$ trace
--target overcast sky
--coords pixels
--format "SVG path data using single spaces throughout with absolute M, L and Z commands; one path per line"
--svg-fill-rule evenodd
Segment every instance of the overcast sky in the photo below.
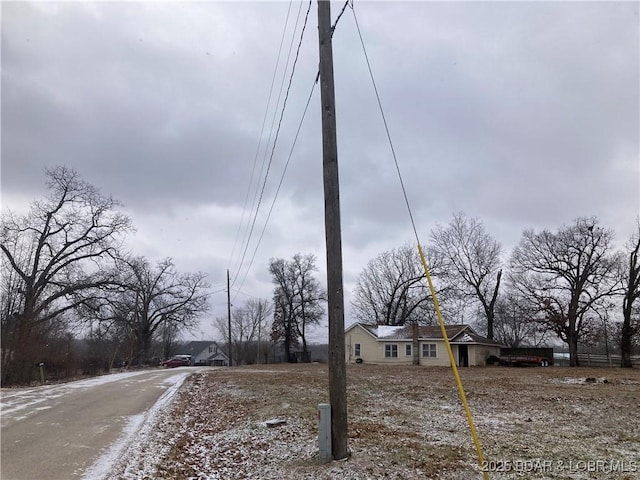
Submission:
M 268 259 L 309 252 L 318 256 L 319 278 L 325 283 L 324 227 L 319 87 L 315 89 L 269 222 L 255 251 L 318 68 L 317 3 L 313 2 L 262 202 L 242 269 L 238 266 L 253 201 L 264 180 L 284 94 L 308 2 L 211 2 L 189 3 L 149 2 L 2 3 L 2 53 L 2 207 L 19 211 L 44 192 L 44 168 L 65 165 L 76 169 L 84 179 L 121 201 L 138 230 L 127 241 L 134 253 L 156 260 L 171 256 L 181 271 L 205 271 L 213 285 L 212 310 L 200 329 L 210 338 L 212 318 L 226 315 L 226 268 L 232 269 L 234 305 L 251 297 L 272 298 Z M 525 228 L 554 230 L 580 216 L 598 216 L 602 226 L 613 229 L 620 245 L 630 236 L 640 208 L 639 137 L 639 2 L 355 2 L 355 8 L 422 243 L 427 245 L 431 229 L 461 211 L 484 222 L 488 232 L 504 245 L 505 260 Z M 333 41 L 342 215 L 346 322 L 351 323 L 348 304 L 358 274 L 371 259 L 414 238 L 352 12 L 347 8 L 337 27 Z M 332 2 L 333 19 L 344 3 Z

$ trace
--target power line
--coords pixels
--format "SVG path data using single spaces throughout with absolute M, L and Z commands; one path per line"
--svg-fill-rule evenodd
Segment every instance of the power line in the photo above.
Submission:
M 257 206 L 252 222 L 249 234 L 238 270 L 235 272 L 232 284 L 234 285 L 240 272 L 253 233 L 260 207 L 264 194 L 268 177 L 271 167 L 280 131 L 290 92 L 291 87 L 295 73 L 300 50 L 301 48 L 311 6 L 311 0 L 310 0 L 301 32 L 300 37 L 287 88 L 284 101 L 282 107 L 279 120 L 270 155 L 265 176 L 260 193 Z
M 268 138 L 266 143 L 264 157 L 256 185 L 256 189 L 253 197 L 249 219 L 253 215 L 259 190 L 260 180 L 262 178 L 267 160 L 267 151 L 268 146 L 271 142 L 271 138 L 274 128 L 277 112 L 277 107 L 280 103 L 285 83 L 286 73 L 293 48 L 295 35 L 302 10 L 302 3 L 301 3 L 297 15 L 286 61 L 282 76 L 281 84 L 277 101 L 276 101 L 271 125 Z M 260 206 L 258 202 L 253 222 L 247 222 L 244 230 L 242 244 L 244 248 L 240 257 L 233 267 L 234 275 L 233 282 L 234 284 L 244 261 Z M 287 18 L 283 32 L 283 40 L 280 41 L 282 46 L 287 27 L 289 15 L 288 10 Z M 279 62 L 277 62 L 274 72 L 274 81 L 277 71 Z M 243 209 L 243 216 L 239 228 L 242 226 L 246 205 Z M 251 189 L 252 179 L 249 183 L 247 193 Z M 268 112 L 268 104 L 265 113 L 265 120 Z M 259 151 L 259 145 L 256 154 L 256 161 Z M 265 184 L 268 176 L 268 170 L 265 179 Z M 249 231 L 250 224 L 252 229 Z M 281 51 L 279 53 L 279 59 Z
M 234 257 L 237 244 L 241 229 L 243 224 L 249 196 L 255 173 L 265 127 L 275 83 L 277 73 L 282 51 L 293 0 L 290 1 L 283 29 L 276 61 L 269 91 L 258 142 L 255 153 L 253 166 L 246 193 L 240 222 L 237 230 L 231 255 L 229 259 L 228 267 L 231 268 L 231 263 Z
M 375 94 L 382 118 L 392 154 L 394 162 L 400 183 L 413 230 L 418 246 L 420 242 L 410 204 L 408 198 L 404 183 L 390 133 L 386 118 L 370 63 L 355 11 L 352 3 L 351 8 L 362 47 Z
M 234 301 L 238 294 L 244 294 L 241 290 L 247 278 L 256 256 L 265 232 L 286 174 L 289 165 L 292 158 L 294 149 L 296 144 L 314 92 L 315 87 L 319 79 L 320 72 L 319 69 L 313 83 L 301 118 L 281 176 L 277 188 L 264 224 L 254 250 L 250 261 L 246 269 L 245 273 L 233 299 Z M 301 46 L 311 6 L 311 0 L 310 0 L 305 19 L 291 75 L 287 92 L 281 113 L 280 119 L 270 158 L 269 167 L 272 161 L 279 132 L 286 104 Z M 331 34 L 332 38 L 336 27 L 346 8 L 351 0 L 347 0 L 331 29 Z M 241 263 L 237 273 L 235 274 L 232 286 L 235 285 L 239 272 L 242 267 Z M 256 211 L 251 230 L 252 233 L 254 227 L 258 212 Z M 260 197 L 261 201 L 266 181 L 266 176 Z M 249 244 L 248 240 L 245 249 L 245 254 Z M 243 253 L 242 261 L 246 258 Z
M 258 250 L 273 210 L 288 167 L 293 154 L 293 151 L 303 124 L 310 102 L 311 101 L 317 80 L 314 82 L 309 95 L 292 145 L 278 185 L 266 219 L 261 232 L 249 264 L 247 267 L 245 274 L 239 287 L 238 288 L 238 293 L 240 293 L 246 279 L 255 259 Z
M 346 0 L 346 1 L 337 17 L 335 22 L 331 28 L 331 39 L 333 36 L 333 34 L 338 23 L 343 14 L 347 7 L 350 3 L 353 4 L 353 0 Z M 353 8 L 352 5 L 351 8 Z

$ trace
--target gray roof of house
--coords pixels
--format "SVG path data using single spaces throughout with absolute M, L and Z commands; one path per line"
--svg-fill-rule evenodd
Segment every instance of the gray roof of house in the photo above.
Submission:
M 214 344 L 217 346 L 217 342 L 213 341 L 191 341 L 181 348 L 181 353 L 193 355 L 197 355 L 201 353 L 211 345 Z
M 463 325 L 445 325 L 446 335 L 451 343 L 475 343 L 489 345 L 501 346 L 500 343 L 477 334 L 469 325 L 461 324 Z M 407 325 L 394 327 L 390 327 L 371 324 L 359 323 L 359 325 L 367 330 L 375 337 L 380 340 L 412 340 L 413 336 L 413 325 Z M 418 336 L 420 340 L 434 339 L 441 340 L 443 337 L 439 326 L 428 326 L 420 325 L 418 328 Z

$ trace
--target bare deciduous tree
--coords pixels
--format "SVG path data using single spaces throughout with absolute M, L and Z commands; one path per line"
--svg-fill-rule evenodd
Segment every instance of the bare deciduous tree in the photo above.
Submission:
M 592 326 L 597 324 L 592 318 L 604 299 L 616 293 L 615 262 L 611 253 L 612 231 L 599 227 L 596 218 L 578 218 L 572 225 L 563 227 L 555 233 L 545 230 L 538 233 L 526 229 L 512 255 L 510 265 L 510 281 L 536 312 L 536 321 L 555 333 L 569 346 L 570 366 L 578 365 L 578 344 L 582 336 L 588 335 Z
M 62 321 L 64 314 L 76 308 L 76 293 L 107 284 L 110 280 L 105 274 L 104 264 L 113 257 L 118 247 L 120 236 L 131 229 L 129 218 L 116 211 L 118 203 L 110 197 L 103 196 L 91 185 L 81 180 L 77 172 L 63 167 L 47 170 L 49 196 L 43 200 L 34 201 L 28 214 L 21 216 L 8 212 L 3 213 L 0 231 L 0 248 L 3 253 L 3 269 L 10 272 L 14 287 L 9 298 L 2 299 L 14 310 L 5 318 L 11 322 L 11 328 L 5 328 L 3 339 L 3 382 L 20 381 L 26 368 L 30 367 L 38 348 L 32 342 L 50 324 Z
M 507 292 L 506 294 L 502 294 L 496 303 L 495 310 L 494 326 L 495 340 L 509 347 L 516 348 L 526 344 L 536 346 L 540 346 L 547 337 L 547 330 L 542 328 L 535 320 L 536 311 L 527 300 L 517 294 L 517 292 Z
M 403 325 L 411 323 L 429 324 L 432 320 L 432 301 L 424 278 L 425 274 L 415 247 L 408 244 L 396 249 L 382 253 L 368 263 L 363 272 L 359 275 L 353 295 L 352 304 L 354 316 L 360 321 L 367 323 L 375 322 L 380 325 Z M 427 251 L 430 256 L 429 261 L 431 273 L 436 277 L 440 270 L 433 256 Z
M 84 305 L 91 310 L 100 321 L 115 322 L 126 325 L 132 337 L 131 354 L 132 363 L 146 362 L 150 359 L 152 340 L 170 332 L 173 336 L 178 331 L 193 327 L 197 318 L 208 310 L 208 284 L 203 273 L 193 273 L 181 274 L 177 272 L 171 259 L 162 260 L 154 266 L 144 257 L 119 260 L 117 289 L 108 295 L 94 296 L 84 299 Z
M 501 245 L 488 234 L 480 220 L 473 218 L 468 218 L 462 213 L 457 213 L 447 227 L 437 226 L 432 233 L 433 244 L 430 248 L 442 262 L 442 280 L 452 288 L 458 288 L 461 294 L 473 299 L 481 305 L 486 319 L 487 338 L 494 339 L 494 325 L 495 307 L 502 277 L 501 258 Z
M 177 272 L 171 259 L 161 260 L 154 268 L 145 258 L 138 258 L 127 263 L 130 269 L 126 284 L 133 295 L 134 307 L 127 319 L 127 323 L 131 328 L 137 341 L 137 356 L 139 360 L 145 360 L 149 358 L 151 342 L 157 330 L 169 324 L 181 330 L 193 327 L 197 318 L 208 310 L 209 285 L 206 281 L 204 272 L 182 274 Z
M 291 262 L 294 284 L 294 288 L 299 300 L 299 309 L 297 312 L 296 331 L 302 342 L 302 350 L 305 360 L 309 355 L 307 341 L 308 327 L 319 324 L 324 315 L 323 303 L 328 299 L 326 293 L 321 287 L 319 281 L 315 278 L 314 274 L 317 270 L 315 263 L 315 256 L 310 254 L 303 256 L 298 254 L 294 256 Z
M 273 304 L 273 316 L 272 329 L 270 337 L 271 341 L 275 344 L 280 343 L 284 351 L 285 359 L 288 363 L 292 359 L 291 350 L 299 344 L 299 339 L 295 330 L 294 303 L 293 298 L 287 294 L 286 290 L 274 289 Z
M 282 259 L 270 259 L 270 272 L 275 286 L 274 291 L 274 319 L 272 331 L 272 340 L 282 342 L 286 359 L 291 360 L 291 347 L 300 339 L 302 343 L 304 359 L 308 357 L 307 340 L 307 328 L 311 325 L 318 324 L 324 314 L 322 304 L 326 299 L 326 292 L 322 289 L 318 280 L 314 277 L 314 273 L 317 269 L 315 263 L 315 256 L 311 254 L 303 255 L 297 253 L 290 262 Z
M 626 266 L 622 275 L 623 299 L 623 321 L 620 334 L 621 360 L 621 367 L 626 368 L 632 368 L 631 354 L 634 337 L 640 333 L 640 308 L 637 303 L 640 296 L 640 261 L 639 257 L 640 249 L 640 219 L 636 222 L 637 230 L 627 244 L 628 249 L 626 255 L 621 256 L 622 264 Z M 624 262 L 626 256 L 628 262 Z
M 264 352 L 262 341 L 264 335 L 268 328 L 268 319 L 271 314 L 272 309 L 267 300 L 253 298 L 246 301 L 243 306 L 233 309 L 231 317 L 231 340 L 233 343 L 233 363 L 237 365 L 257 363 L 261 362 L 261 357 Z M 223 338 L 229 339 L 228 324 L 228 319 L 225 317 L 216 317 L 214 326 Z
M 128 329 L 126 326 L 116 322 L 97 322 L 91 325 L 83 340 L 86 347 L 84 354 L 83 369 L 83 373 L 91 375 L 97 374 L 100 371 L 109 372 L 113 367 L 121 366 L 126 357 L 127 351 Z

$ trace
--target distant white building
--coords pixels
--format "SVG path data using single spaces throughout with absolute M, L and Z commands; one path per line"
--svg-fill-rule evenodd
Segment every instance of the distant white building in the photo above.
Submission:
M 182 348 L 180 352 L 182 354 L 187 354 L 192 356 L 194 365 L 223 366 L 229 366 L 229 360 L 228 356 L 218 345 L 215 341 L 191 341 Z

